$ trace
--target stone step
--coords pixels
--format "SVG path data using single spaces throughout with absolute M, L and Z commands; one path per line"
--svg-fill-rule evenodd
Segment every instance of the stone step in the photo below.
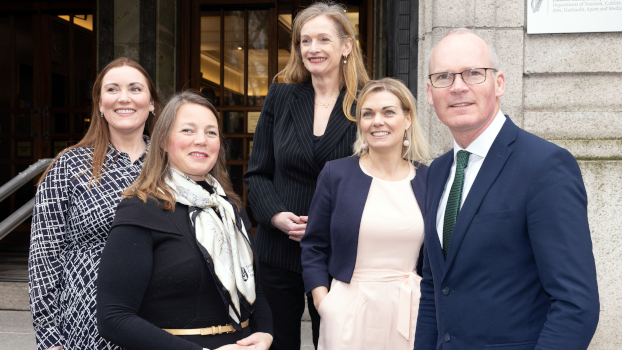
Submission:
M 8 310 L 29 311 L 28 278 L 28 252 L 13 253 L 9 252 L 2 252 L 0 255 L 0 310 Z
M 0 310 L 7 310 L 30 311 L 28 288 L 28 282 L 0 282 Z

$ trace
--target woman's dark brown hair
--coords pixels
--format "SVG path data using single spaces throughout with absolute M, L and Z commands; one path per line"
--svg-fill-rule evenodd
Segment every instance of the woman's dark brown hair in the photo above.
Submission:
M 130 58 L 120 57 L 110 62 L 98 75 L 94 83 L 92 91 L 92 102 L 91 123 L 87 132 L 83 139 L 76 144 L 67 148 L 58 154 L 55 159 L 46 170 L 39 182 L 43 181 L 47 173 L 53 166 L 57 159 L 69 150 L 80 147 L 93 148 L 93 155 L 91 166 L 87 171 L 92 169 L 92 174 L 89 185 L 98 184 L 101 178 L 102 173 L 106 171 L 103 167 L 110 140 L 110 135 L 109 126 L 107 120 L 100 116 L 99 105 L 101 98 L 102 79 L 112 69 L 125 66 L 131 67 L 137 70 L 145 77 L 154 107 L 154 116 L 149 116 L 145 124 L 145 128 L 144 133 L 150 137 L 161 110 L 161 103 L 154 84 L 145 69 L 138 63 Z
M 148 153 L 141 173 L 137 179 L 123 194 L 123 198 L 128 198 L 136 196 L 144 202 L 150 197 L 160 201 L 162 206 L 166 210 L 174 210 L 176 200 L 174 194 L 166 183 L 166 179 L 169 175 L 169 162 L 167 150 L 168 143 L 179 109 L 185 104 L 193 104 L 203 106 L 210 110 L 218 120 L 218 113 L 214 107 L 206 98 L 199 94 L 191 91 L 184 91 L 173 96 L 165 106 L 159 118 L 152 135 L 151 146 Z M 221 185 L 227 197 L 234 202 L 238 210 L 242 209 L 239 196 L 234 191 L 226 167 L 225 139 L 219 129 L 220 148 L 217 161 L 214 166 L 209 172 Z

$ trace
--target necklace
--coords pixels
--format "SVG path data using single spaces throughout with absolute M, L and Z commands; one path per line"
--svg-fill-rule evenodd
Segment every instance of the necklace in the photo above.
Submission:
M 332 99 L 329 103 L 323 103 L 316 98 L 315 99 L 315 105 L 324 106 L 326 108 L 328 108 L 331 104 L 337 100 L 337 98 Z

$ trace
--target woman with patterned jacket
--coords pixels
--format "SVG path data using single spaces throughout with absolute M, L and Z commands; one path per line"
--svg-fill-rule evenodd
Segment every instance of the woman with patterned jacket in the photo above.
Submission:
M 89 130 L 79 143 L 61 152 L 47 170 L 38 186 L 32 224 L 29 263 L 29 290 L 32 315 L 38 349 L 70 350 L 75 349 L 117 349 L 118 347 L 99 336 L 96 323 L 96 282 L 100 258 L 122 193 L 140 174 L 149 144 L 149 137 L 160 111 L 160 101 L 153 83 L 144 68 L 130 58 L 118 58 L 107 65 L 95 80 L 92 93 L 93 108 Z

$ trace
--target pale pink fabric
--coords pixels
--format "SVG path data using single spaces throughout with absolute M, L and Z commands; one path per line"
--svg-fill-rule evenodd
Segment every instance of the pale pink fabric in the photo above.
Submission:
M 329 294 L 321 303 L 318 310 L 321 317 L 319 345 L 319 350 L 350 350 L 355 349 L 378 350 L 412 350 L 420 295 L 419 283 L 421 278 L 414 273 L 423 237 L 423 219 L 412 189 L 410 181 L 415 177 L 415 170 L 413 166 L 409 175 L 405 180 L 391 182 L 373 178 L 362 216 L 355 269 L 350 284 L 333 279 Z M 334 250 L 332 254 L 340 254 Z M 370 174 L 361 167 L 365 173 Z

